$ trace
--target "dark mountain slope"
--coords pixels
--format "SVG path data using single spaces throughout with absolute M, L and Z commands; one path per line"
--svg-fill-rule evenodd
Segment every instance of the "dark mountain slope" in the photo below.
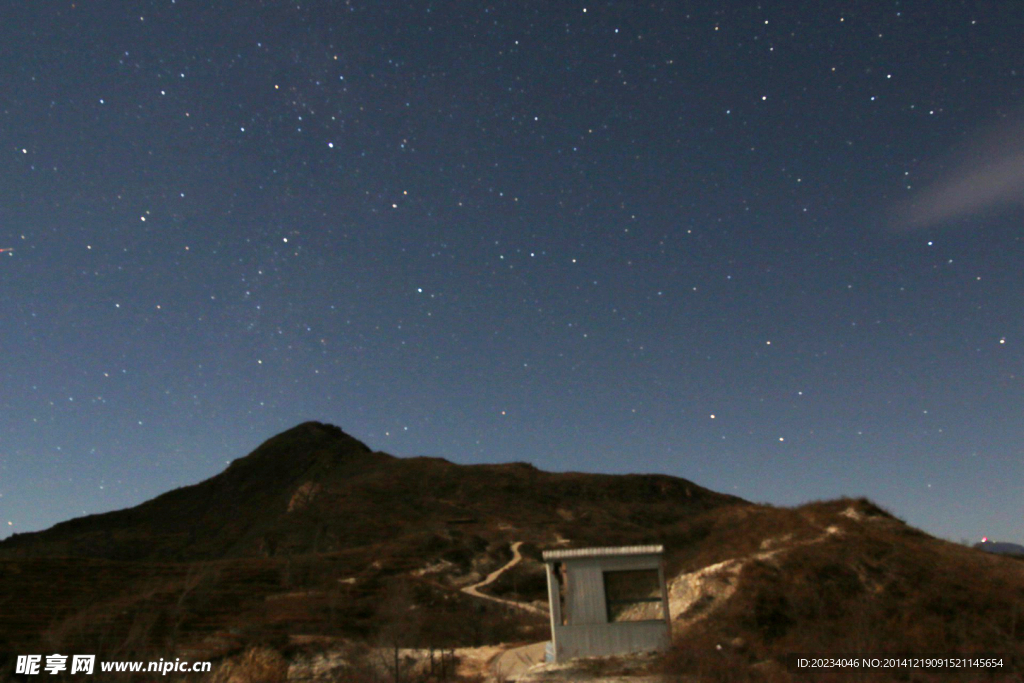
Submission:
M 254 553 L 253 539 L 285 512 L 290 498 L 300 480 L 320 477 L 327 473 L 340 478 L 358 476 L 394 458 L 374 452 L 336 427 L 309 422 L 272 437 L 247 456 L 234 461 L 224 472 L 197 484 L 176 489 L 133 508 L 73 519 L 41 532 L 16 535 L 0 543 L 0 557 L 53 555 L 132 560 L 150 558 L 160 560 L 201 559 Z
M 990 553 L 1008 555 L 1024 556 L 1024 546 L 1015 543 L 1003 542 L 984 541 L 972 545 L 976 549 L 983 550 Z
M 223 653 L 246 639 L 285 638 L 291 633 L 319 633 L 364 638 L 378 630 L 380 605 L 398 582 L 409 586 L 413 602 L 449 615 L 436 624 L 445 642 L 473 644 L 541 635 L 546 621 L 489 607 L 458 591 L 509 560 L 511 542 L 524 540 L 534 557 L 545 546 L 660 542 L 667 530 L 695 516 L 751 505 L 739 499 L 711 492 L 683 479 L 658 475 L 602 475 L 544 472 L 524 463 L 463 466 L 436 457 L 398 458 L 373 451 L 335 426 L 309 422 L 273 437 L 211 479 L 164 494 L 135 508 L 70 520 L 43 532 L 17 535 L 0 544 L 0 652 L 42 646 L 73 650 L 165 655 L 186 646 L 194 657 Z
M 707 490 L 685 480 L 661 475 L 603 475 L 543 472 L 523 463 L 463 466 L 438 458 L 398 458 L 374 451 L 336 427 L 309 421 L 268 440 L 249 455 L 234 461 L 224 472 L 198 484 L 171 491 L 134 508 L 70 520 L 43 532 L 13 536 L 0 544 L 0 557 L 76 556 L 119 560 L 182 561 L 351 549 L 415 536 L 427 544 L 430 536 L 450 528 L 469 529 L 490 541 L 505 537 L 512 528 L 536 542 L 555 542 L 560 538 L 606 543 L 631 542 L 695 513 L 743 501 Z

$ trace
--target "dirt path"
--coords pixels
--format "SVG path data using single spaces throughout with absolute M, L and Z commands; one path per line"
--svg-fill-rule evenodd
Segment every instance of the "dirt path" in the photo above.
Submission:
M 486 586 L 497 580 L 501 574 L 515 566 L 523 559 L 519 549 L 523 541 L 512 543 L 511 548 L 514 556 L 510 562 L 491 573 L 482 581 L 461 589 L 466 594 L 519 609 L 542 616 L 548 617 L 547 611 L 526 603 L 509 600 L 481 593 L 478 589 Z

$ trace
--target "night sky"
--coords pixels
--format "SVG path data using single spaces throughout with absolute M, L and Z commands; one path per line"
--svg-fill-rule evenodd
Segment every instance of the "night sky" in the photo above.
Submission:
M 949 539 L 1024 541 L 1024 13 L 1019 2 L 615 2 L 159 1 L 95 3 L 3 0 L 0 16 L 0 509 L 1 536 L 44 528 L 71 517 L 126 507 L 217 473 L 269 437 L 306 419 L 333 422 L 374 448 L 402 456 L 437 455 L 461 463 L 528 461 L 545 470 L 666 473 L 755 501 L 785 504 L 864 494 L 915 526 Z

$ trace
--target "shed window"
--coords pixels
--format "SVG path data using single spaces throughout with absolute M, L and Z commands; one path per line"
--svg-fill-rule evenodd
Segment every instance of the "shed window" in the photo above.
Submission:
M 609 571 L 603 573 L 608 622 L 639 621 L 664 619 L 661 587 L 657 568 L 641 570 Z

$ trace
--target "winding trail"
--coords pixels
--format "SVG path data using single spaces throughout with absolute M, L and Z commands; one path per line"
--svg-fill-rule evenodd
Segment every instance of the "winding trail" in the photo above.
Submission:
M 477 590 L 494 582 L 506 571 L 512 568 L 523 559 L 519 549 L 523 542 L 519 540 L 510 546 L 514 556 L 509 562 L 493 572 L 480 582 L 460 589 L 468 595 L 509 606 L 518 609 L 542 616 L 547 617 L 549 613 L 530 604 L 493 596 L 482 593 Z

